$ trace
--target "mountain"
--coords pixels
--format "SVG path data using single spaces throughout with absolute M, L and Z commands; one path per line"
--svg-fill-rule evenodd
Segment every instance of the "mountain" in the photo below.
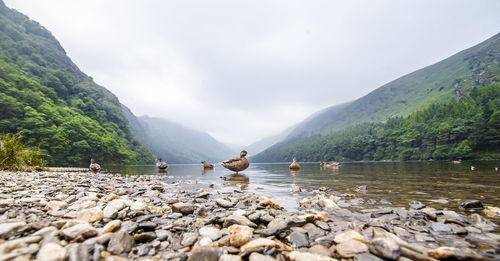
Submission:
M 122 106 L 123 113 L 129 121 L 129 126 L 132 132 L 144 145 L 148 147 L 155 156 L 161 157 L 166 163 L 200 163 L 201 159 L 210 162 L 219 162 L 235 156 L 239 153 L 232 150 L 212 137 L 207 133 L 185 127 L 177 123 L 161 118 L 157 118 L 145 116 L 136 117 L 126 106 Z
M 48 30 L 26 16 L 8 7 L 0 0 L 0 133 L 22 132 L 26 145 L 41 147 L 50 166 L 72 165 L 87 166 L 91 156 L 98 162 L 105 164 L 141 164 L 153 162 L 153 156 L 130 132 L 127 119 L 123 116 L 120 103 L 115 95 L 97 84 L 71 61 L 60 44 Z
M 289 127 L 283 131 L 278 134 L 266 137 L 263 138 L 245 147 L 248 152 L 252 155 L 256 155 L 261 152 L 275 144 L 283 140 L 290 135 L 291 132 L 295 129 L 296 125 L 292 125 L 294 126 Z
M 500 81 L 500 34 L 497 34 L 489 39 L 473 47 L 460 52 L 444 60 L 404 76 L 376 89 L 367 95 L 352 102 L 345 104 L 330 107 L 316 114 L 301 124 L 282 142 L 277 144 L 253 158 L 254 161 L 269 161 L 271 150 L 273 155 L 279 154 L 281 148 L 293 151 L 295 149 L 286 145 L 296 140 L 313 135 L 325 135 L 366 122 L 383 122 L 390 118 L 405 116 L 434 104 L 445 104 L 468 96 L 472 90 L 484 86 Z

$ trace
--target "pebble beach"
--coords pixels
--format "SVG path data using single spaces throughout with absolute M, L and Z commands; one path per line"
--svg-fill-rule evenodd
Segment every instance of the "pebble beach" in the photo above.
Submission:
M 407 208 L 374 205 L 369 208 L 349 208 L 361 199 L 355 194 L 341 194 L 325 187 L 304 195 L 297 186 L 290 188 L 290 197 L 300 197 L 300 205 L 294 210 L 285 209 L 265 195 L 246 192 L 237 186 L 228 191 L 219 191 L 211 187 L 192 189 L 188 185 L 197 182 L 190 180 L 172 181 L 160 175 L 122 175 L 57 169 L 43 172 L 16 172 L 0 171 L 0 260 L 211 260 L 215 261 L 250 260 L 425 260 L 486 260 L 500 259 L 500 238 L 496 224 L 488 219 L 486 214 L 498 217 L 500 211 L 494 207 L 476 212 L 459 213 L 451 210 L 431 208 L 420 202 L 411 202 Z

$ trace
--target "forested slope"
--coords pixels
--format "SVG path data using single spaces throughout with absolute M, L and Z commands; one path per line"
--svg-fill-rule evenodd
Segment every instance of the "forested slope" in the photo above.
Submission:
M 26 16 L 9 8 L 0 0 L 0 133 L 13 133 L 22 131 L 26 143 L 31 146 L 41 146 L 49 165 L 86 165 L 92 156 L 101 163 L 110 164 L 135 164 L 152 162 L 152 154 L 134 138 L 128 127 L 128 122 L 122 114 L 119 99 L 109 91 L 93 82 L 92 78 L 82 73 L 66 54 L 64 50 L 51 33 L 36 22 L 31 20 Z

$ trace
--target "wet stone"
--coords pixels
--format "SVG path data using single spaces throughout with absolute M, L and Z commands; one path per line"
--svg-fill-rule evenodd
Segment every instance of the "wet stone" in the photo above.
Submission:
M 216 249 L 215 248 L 207 247 L 195 247 L 191 252 L 189 256 L 188 261 L 218 261 L 219 259 L 218 253 Z
M 236 203 L 223 199 L 220 198 L 216 200 L 217 205 L 218 205 L 225 208 L 230 208 L 234 206 L 235 204 Z
M 417 210 L 421 209 L 425 207 L 425 204 L 422 203 L 418 201 L 413 201 L 413 202 L 409 204 L 411 209 Z
M 148 242 L 153 240 L 157 237 L 155 232 L 143 232 L 145 233 L 135 234 L 134 236 L 134 240 L 137 242 Z
M 199 229 L 199 232 L 200 236 L 209 238 L 213 241 L 215 241 L 219 239 L 222 235 L 221 231 L 219 229 L 212 226 L 207 226 Z
M 180 214 L 187 215 L 191 214 L 194 212 L 194 208 L 192 204 L 185 203 L 181 202 L 179 202 L 172 205 L 172 211 L 175 212 L 182 213 Z
M 354 258 L 355 261 L 382 261 L 384 260 L 376 256 L 369 253 L 361 253 L 363 254 L 356 255 Z
M 482 210 L 483 209 L 484 209 L 482 202 L 478 200 L 470 200 L 468 201 L 462 202 L 459 207 L 460 210 L 465 211 L 473 212 Z

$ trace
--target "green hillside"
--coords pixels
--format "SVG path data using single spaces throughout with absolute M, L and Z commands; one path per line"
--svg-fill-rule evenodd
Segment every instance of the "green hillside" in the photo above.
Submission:
M 363 97 L 341 107 L 333 106 L 324 110 L 301 124 L 282 142 L 257 155 L 253 160 L 265 162 L 279 160 L 274 156 L 289 150 L 300 150 L 300 146 L 309 146 L 308 142 L 297 144 L 297 140 L 306 140 L 309 135 L 327 135 L 361 123 L 370 122 L 378 123 L 386 121 L 390 118 L 406 116 L 415 111 L 424 109 L 433 104 L 446 104 L 469 96 L 472 90 L 500 81 L 500 33 L 473 47 L 458 53 L 442 61 L 397 79 L 375 90 Z M 312 123 L 315 122 L 324 122 L 320 125 Z M 290 144 L 296 144 L 296 147 L 290 147 Z
M 383 123 L 374 123 L 368 122 L 352 126 L 343 130 L 324 135 L 303 136 L 270 148 L 265 153 L 266 158 L 262 158 L 263 154 L 258 155 L 252 160 L 271 162 L 286 162 L 295 157 L 301 161 L 343 161 L 406 160 L 447 159 L 461 159 L 484 158 L 496 159 L 500 158 L 499 148 L 500 142 L 500 82 L 474 89 L 469 96 L 446 104 L 442 103 L 433 104 L 425 109 L 418 110 L 405 117 L 393 117 Z
M 122 114 L 120 103 L 115 95 L 93 82 L 92 78 L 82 73 L 66 54 L 64 50 L 50 32 L 21 13 L 7 7 L 0 0 L 0 133 L 14 133 L 22 131 L 25 143 L 30 146 L 40 146 L 49 165 L 87 165 L 90 157 L 94 157 L 98 162 L 106 164 L 135 164 L 152 162 L 152 154 L 134 138 L 129 129 L 127 120 Z

